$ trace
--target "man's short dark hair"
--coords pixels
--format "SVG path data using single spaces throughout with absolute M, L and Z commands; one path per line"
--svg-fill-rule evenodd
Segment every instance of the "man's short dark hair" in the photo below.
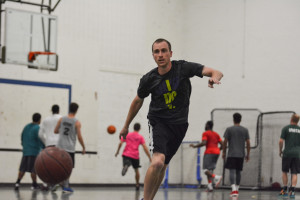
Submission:
M 37 113 L 34 113 L 32 117 L 32 121 L 36 123 L 38 123 L 39 122 L 41 118 L 41 114 Z
M 299 118 L 299 115 L 295 114 L 293 114 L 291 120 L 293 122 L 297 124 L 298 124 L 299 120 L 300 116 Z
M 171 45 L 169 41 L 165 39 L 161 38 L 160 38 L 156 40 L 155 40 L 152 45 L 152 53 L 153 51 L 153 45 L 156 43 L 166 42 L 168 44 L 169 50 L 170 52 L 171 50 Z
M 134 129 L 135 131 L 139 131 L 141 127 L 140 123 L 135 123 L 134 125 Z
M 239 113 L 234 113 L 233 116 L 234 123 L 240 123 L 242 118 L 241 114 Z
M 212 130 L 213 128 L 213 121 L 207 121 L 206 126 L 206 130 Z
M 55 104 L 55 105 L 52 106 L 52 113 L 54 114 L 58 114 L 59 112 L 59 106 Z
M 79 107 L 80 106 L 76 103 L 72 102 L 70 105 L 69 110 L 70 113 L 76 113 Z

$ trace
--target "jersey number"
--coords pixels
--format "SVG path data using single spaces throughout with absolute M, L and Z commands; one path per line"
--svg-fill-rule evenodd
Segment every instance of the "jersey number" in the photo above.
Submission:
M 64 131 L 64 135 L 69 135 L 69 133 L 70 129 L 67 127 L 65 127 Z

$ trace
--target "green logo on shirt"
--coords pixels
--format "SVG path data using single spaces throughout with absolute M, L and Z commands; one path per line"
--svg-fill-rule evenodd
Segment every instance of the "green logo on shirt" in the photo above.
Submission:
M 164 94 L 163 94 L 165 99 L 165 103 L 166 103 L 169 109 L 173 109 L 176 107 L 172 105 L 172 103 L 177 95 L 176 91 L 172 91 L 172 90 L 169 80 L 166 80 L 166 85 L 169 92 Z

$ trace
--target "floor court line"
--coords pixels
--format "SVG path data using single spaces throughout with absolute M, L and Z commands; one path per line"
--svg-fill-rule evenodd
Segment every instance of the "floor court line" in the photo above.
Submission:
M 61 189 L 58 189 L 55 193 L 51 192 L 37 191 L 32 191 L 29 186 L 25 186 L 20 188 L 18 192 L 14 191 L 14 187 L 0 187 L 0 199 L 7 200 L 140 200 L 143 196 L 143 188 L 140 189 L 140 191 L 135 191 L 135 188 L 131 187 L 73 187 L 75 193 L 69 194 L 62 193 Z M 204 188 L 198 189 L 176 188 L 170 188 L 166 189 L 159 189 L 159 190 L 154 200 L 274 200 L 281 199 L 277 196 L 280 191 L 272 191 L 246 190 L 241 190 L 238 198 L 229 197 L 230 189 L 217 189 L 213 192 L 207 193 Z M 300 200 L 296 194 L 295 200 Z

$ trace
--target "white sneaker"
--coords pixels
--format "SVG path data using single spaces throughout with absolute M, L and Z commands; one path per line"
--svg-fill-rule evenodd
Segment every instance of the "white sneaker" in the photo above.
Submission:
M 219 187 L 217 186 L 221 183 L 222 177 L 223 176 L 216 175 L 214 178 L 215 187 Z
M 213 190 L 212 182 L 211 184 L 210 182 L 207 186 L 207 192 L 212 192 Z
M 237 197 L 239 195 L 238 191 L 233 191 L 230 193 L 230 197 Z
M 53 185 L 51 188 L 51 192 L 56 192 L 59 187 L 59 184 L 55 184 L 57 185 Z

